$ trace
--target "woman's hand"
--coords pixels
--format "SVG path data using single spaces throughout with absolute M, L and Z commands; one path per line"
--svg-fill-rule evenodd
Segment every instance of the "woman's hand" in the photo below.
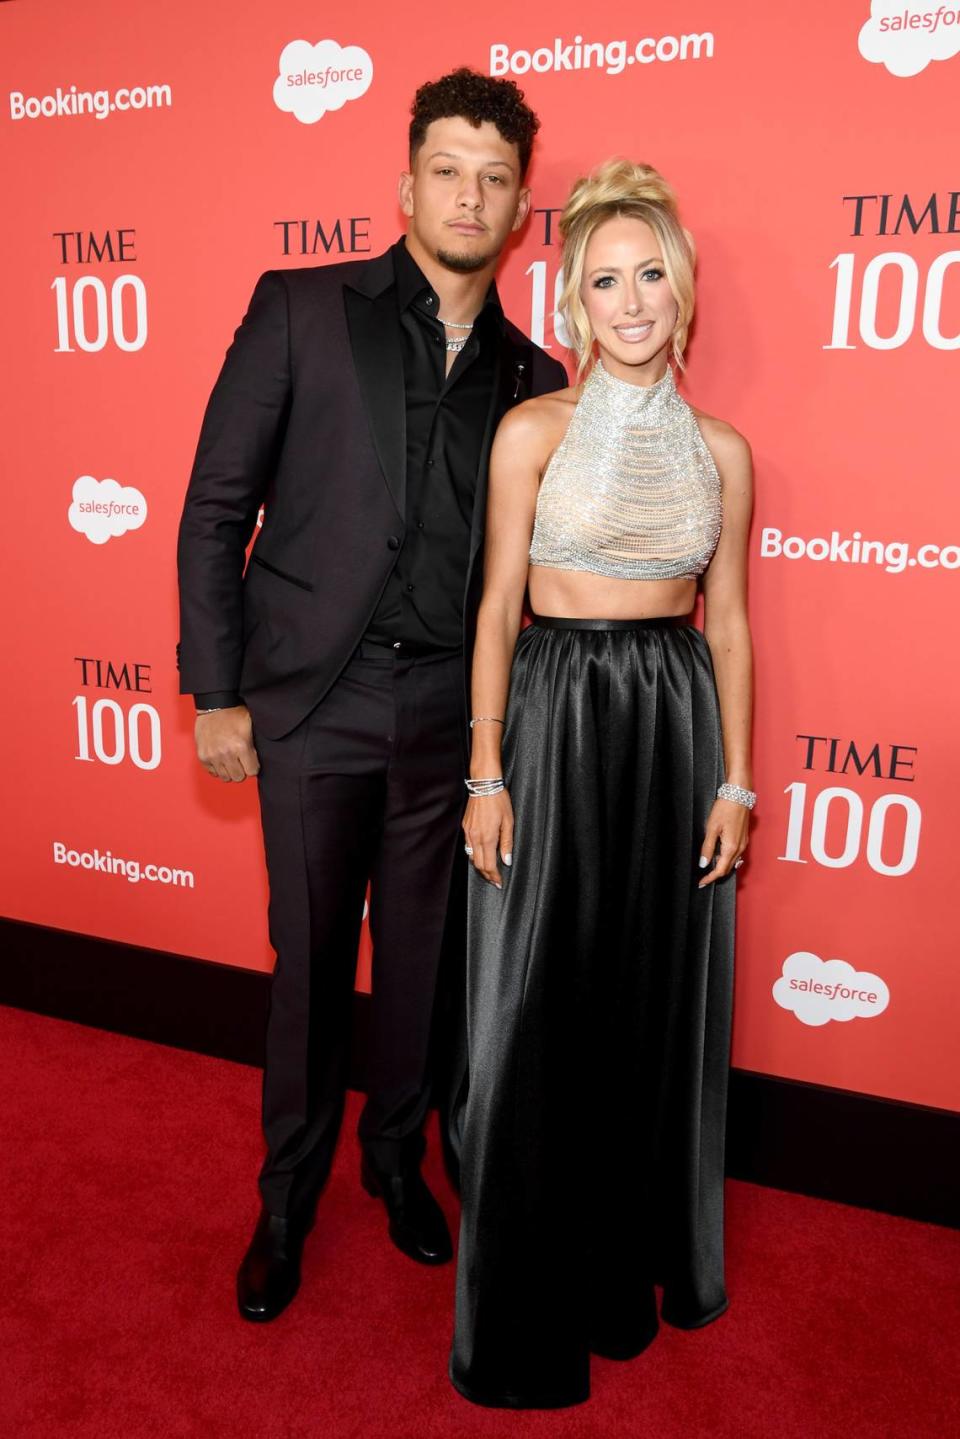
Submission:
M 509 792 L 505 789 L 494 795 L 470 798 L 462 823 L 469 858 L 481 875 L 498 888 L 502 888 L 497 861 L 498 848 L 507 867 L 512 863 L 514 819 Z
M 719 855 L 712 871 L 699 881 L 698 888 L 703 888 L 728 874 L 749 843 L 750 810 L 734 801 L 718 798 L 714 803 L 708 819 L 700 859 L 700 868 L 705 868 L 714 860 L 719 843 Z

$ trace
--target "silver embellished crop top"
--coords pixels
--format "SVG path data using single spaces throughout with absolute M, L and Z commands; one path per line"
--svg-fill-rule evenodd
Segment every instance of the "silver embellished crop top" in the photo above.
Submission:
M 598 360 L 586 381 L 566 431 L 546 468 L 540 486 L 529 558 L 531 564 L 596 573 L 613 578 L 652 579 L 699 576 L 706 568 L 719 540 L 722 518 L 721 486 L 718 471 L 689 404 L 677 393 L 671 366 L 655 384 L 642 388 L 611 375 Z

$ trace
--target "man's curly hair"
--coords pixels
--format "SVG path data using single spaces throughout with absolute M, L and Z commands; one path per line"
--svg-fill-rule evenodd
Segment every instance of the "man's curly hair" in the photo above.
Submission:
M 466 67 L 461 67 L 437 80 L 426 83 L 417 90 L 411 109 L 412 118 L 409 135 L 410 160 L 411 166 L 425 139 L 428 126 L 437 119 L 463 117 L 477 129 L 484 122 L 492 122 L 504 140 L 518 147 L 521 180 L 525 175 L 530 161 L 534 138 L 541 125 L 537 117 L 524 102 L 523 93 L 513 80 L 491 78 Z

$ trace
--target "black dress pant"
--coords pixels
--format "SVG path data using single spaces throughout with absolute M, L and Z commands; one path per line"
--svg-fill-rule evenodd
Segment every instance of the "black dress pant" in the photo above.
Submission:
M 261 765 L 259 789 L 270 891 L 269 924 L 277 959 L 271 994 L 263 1091 L 263 1126 L 268 1150 L 259 1181 L 265 1207 L 273 1214 L 307 1217 L 329 1172 L 342 1115 L 348 1075 L 355 970 L 367 880 L 371 880 L 372 988 L 366 1065 L 367 1099 L 359 1124 L 360 1140 L 378 1168 L 392 1174 L 418 1162 L 422 1152 L 421 1130 L 430 1099 L 429 1053 L 436 986 L 453 867 L 462 839 L 466 763 L 462 655 L 447 653 L 416 658 L 364 643 L 320 705 L 293 731 L 277 741 L 255 736 Z

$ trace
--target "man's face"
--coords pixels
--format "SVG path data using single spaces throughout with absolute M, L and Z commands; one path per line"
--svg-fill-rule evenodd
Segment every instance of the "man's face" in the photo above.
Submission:
M 409 233 L 425 252 L 451 270 L 466 274 L 484 268 L 497 259 L 510 233 L 521 228 L 530 207 L 530 191 L 522 188 L 517 147 L 504 139 L 492 123 L 484 121 L 477 129 L 464 118 L 456 117 L 432 121 L 410 171 L 400 178 L 400 205 L 410 222 Z

